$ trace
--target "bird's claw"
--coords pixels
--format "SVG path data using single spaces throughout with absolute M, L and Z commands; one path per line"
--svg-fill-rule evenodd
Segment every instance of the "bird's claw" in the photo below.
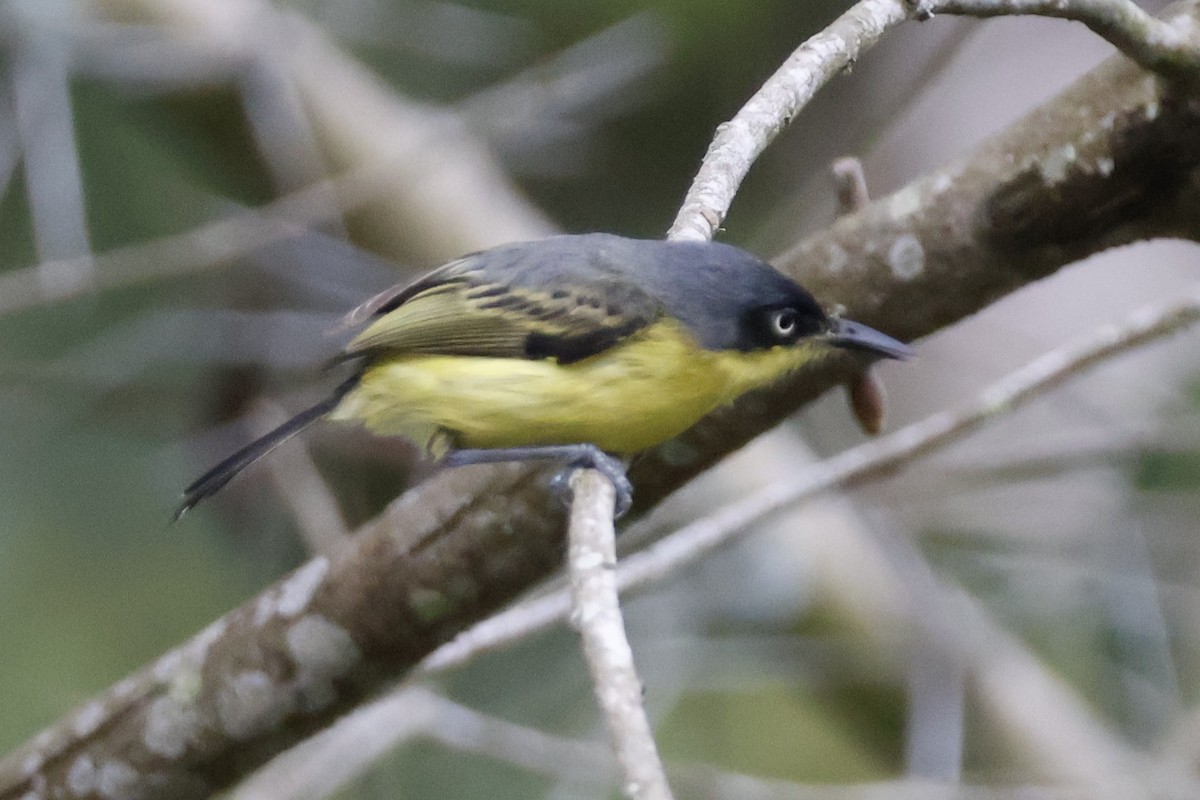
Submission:
M 573 494 L 570 484 L 570 476 L 575 469 L 588 468 L 597 470 L 611 482 L 615 491 L 614 518 L 618 518 L 625 514 L 632 505 L 633 487 L 626 475 L 624 463 L 592 444 L 560 445 L 486 449 L 465 449 L 451 451 L 443 457 L 442 463 L 449 467 L 510 461 L 551 460 L 565 461 L 569 466 L 553 478 L 549 488 L 566 504 L 570 504 Z
M 568 467 L 558 472 L 551 480 L 550 489 L 568 507 L 574 498 L 570 478 L 577 469 L 595 469 L 611 482 L 615 492 L 614 509 L 614 519 L 618 519 L 625 515 L 632 506 L 633 496 L 633 487 L 626 474 L 624 466 L 621 462 L 597 448 L 572 461 Z

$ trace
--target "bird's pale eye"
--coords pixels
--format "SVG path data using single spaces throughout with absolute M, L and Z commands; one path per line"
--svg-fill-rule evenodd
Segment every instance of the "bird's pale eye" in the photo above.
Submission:
M 798 315 L 795 309 L 788 308 L 773 310 L 769 318 L 770 330 L 775 337 L 782 340 L 790 340 L 796 335 L 798 328 Z

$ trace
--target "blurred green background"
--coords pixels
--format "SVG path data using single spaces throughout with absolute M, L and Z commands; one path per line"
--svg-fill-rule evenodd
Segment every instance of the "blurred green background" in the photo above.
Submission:
M 339 346 L 324 333 L 342 311 L 411 271 L 482 245 L 488 236 L 437 239 L 438 219 L 380 228 L 371 208 L 326 214 L 303 235 L 212 257 L 221 243 L 164 239 L 264 204 L 349 165 L 345 146 L 317 120 L 290 37 L 319 30 L 346 61 L 370 70 L 407 114 L 446 113 L 488 154 L 516 209 L 525 204 L 559 229 L 659 237 L 668 226 L 712 134 L 801 41 L 842 10 L 839 3 L 596 0 L 592 2 L 296 2 L 265 11 L 251 3 L 78 2 L 2 4 L 5 58 L 0 114 L 0 584 L 0 752 L 9 748 L 302 563 L 307 552 L 290 508 L 261 468 L 173 527 L 167 524 L 181 488 L 207 465 L 253 435 L 255 399 L 264 396 L 294 410 L 329 384 L 319 364 Z M 1197 383 L 1194 334 L 1117 363 L 887 484 L 861 492 L 843 515 L 876 544 L 919 616 L 927 610 L 917 573 L 963 588 L 1126 747 L 1165 749 L 1186 729 L 1197 697 Z M 821 570 L 830 562 L 854 576 L 856 550 L 820 560 L 794 537 L 820 538 L 827 530 L 789 517 L 629 607 L 631 629 L 667 760 L 799 783 L 848 783 L 916 776 L 1023 784 L 1063 778 L 1037 758 L 933 641 L 925 659 L 919 634 L 882 638 L 852 585 Z M 733 208 L 724 237 L 770 256 L 834 214 L 825 167 L 838 154 L 862 154 L 877 194 L 957 155 L 1094 64 L 1109 51 L 1084 31 L 1036 21 L 977 26 L 949 23 L 905 30 L 832 86 L 755 169 Z M 1182 285 L 1199 261 L 1194 247 L 1165 244 L 1150 252 L 1154 274 L 1134 277 L 1115 257 L 1076 268 L 923 345 L 920 363 L 885 370 L 895 425 L 946 406 L 1053 344 Z M 563 736 L 602 738 L 572 634 L 561 631 L 517 646 L 436 681 L 449 697 L 486 713 Z M 604 796 L 607 788 L 572 782 L 423 740 L 403 747 L 343 793 L 346 798 Z M 305 438 L 349 524 L 366 520 L 427 468 L 410 447 L 327 425 Z M 740 460 L 664 512 L 664 522 L 685 519 L 793 464 L 786 450 Z M 829 398 L 791 425 L 820 453 L 858 442 L 841 398 Z M 442 209 L 446 230 L 469 229 L 476 220 L 451 204 Z M 254 24 L 206 27 L 207 15 L 232 8 Z M 372 126 L 349 98 L 338 124 Z

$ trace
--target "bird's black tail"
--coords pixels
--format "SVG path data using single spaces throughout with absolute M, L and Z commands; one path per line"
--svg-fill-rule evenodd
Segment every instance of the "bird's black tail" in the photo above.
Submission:
M 357 375 L 339 386 L 329 397 L 294 416 L 265 435 L 257 439 L 214 466 L 198 478 L 183 491 L 183 500 L 173 516 L 174 522 L 200 502 L 216 493 L 240 472 L 298 433 L 310 424 L 334 409 L 342 399 L 358 382 Z

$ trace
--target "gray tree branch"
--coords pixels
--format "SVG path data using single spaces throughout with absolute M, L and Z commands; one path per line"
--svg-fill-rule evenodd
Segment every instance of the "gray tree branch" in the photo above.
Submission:
M 937 13 L 979 17 L 1024 14 L 1059 18 L 1080 22 L 1115 46 L 1128 57 L 1145 68 L 1168 78 L 1194 84 L 1200 74 L 1200 32 L 1181 5 L 1175 8 L 1175 13 L 1161 20 L 1148 13 L 1131 0 L 1005 0 L 906 0 L 915 8 L 918 15 L 927 19 Z

